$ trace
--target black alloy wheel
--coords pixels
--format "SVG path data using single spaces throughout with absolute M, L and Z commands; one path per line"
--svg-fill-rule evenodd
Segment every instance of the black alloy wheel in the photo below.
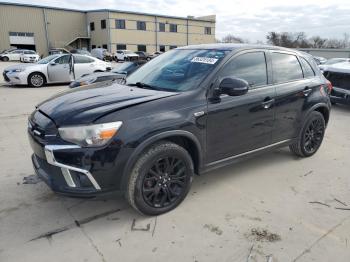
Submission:
M 317 119 L 312 120 L 307 127 L 304 133 L 304 149 L 308 154 L 312 154 L 315 153 L 320 146 L 322 142 L 324 134 L 325 129 L 324 124 L 319 118 L 315 118 Z

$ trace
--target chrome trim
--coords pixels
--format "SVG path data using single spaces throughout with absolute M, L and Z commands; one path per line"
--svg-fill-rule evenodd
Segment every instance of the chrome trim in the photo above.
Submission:
M 224 162 L 230 160 L 231 160 L 247 155 L 266 149 L 282 144 L 286 143 L 290 141 L 291 141 L 291 139 L 287 139 L 270 145 L 259 148 L 249 151 L 236 155 L 219 160 L 210 163 L 206 166 L 210 166 Z
M 77 149 L 82 147 L 75 145 L 46 145 L 45 148 L 45 155 L 48 163 L 50 164 L 61 168 L 63 176 L 64 176 L 65 180 L 70 187 L 76 187 L 76 185 L 73 180 L 70 171 L 74 171 L 85 174 L 86 175 L 96 190 L 101 190 L 101 188 L 90 172 L 87 170 L 67 165 L 57 162 L 54 155 L 54 151 L 66 149 Z

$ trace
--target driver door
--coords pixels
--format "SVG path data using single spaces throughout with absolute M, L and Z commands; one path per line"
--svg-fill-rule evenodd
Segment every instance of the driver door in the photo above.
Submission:
M 71 55 L 63 55 L 48 64 L 48 77 L 51 83 L 52 82 L 70 82 L 75 79 L 74 78 L 73 65 L 73 60 Z
M 271 144 L 271 139 L 274 121 L 274 105 L 275 89 L 273 85 L 269 85 L 268 78 L 266 57 L 264 51 L 251 51 L 239 54 L 226 63 L 220 71 L 213 87 L 217 88 L 222 79 L 229 76 L 243 79 L 247 81 L 250 86 L 247 94 L 239 96 L 230 96 L 222 94 L 215 99 L 208 99 L 207 138 L 207 162 L 213 164 L 218 163 L 236 156 Z

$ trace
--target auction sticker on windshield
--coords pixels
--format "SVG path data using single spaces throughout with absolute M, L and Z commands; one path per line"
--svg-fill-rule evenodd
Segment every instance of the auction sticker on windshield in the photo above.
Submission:
M 195 57 L 190 61 L 193 63 L 199 63 L 210 64 L 214 64 L 219 60 L 215 58 L 201 57 Z

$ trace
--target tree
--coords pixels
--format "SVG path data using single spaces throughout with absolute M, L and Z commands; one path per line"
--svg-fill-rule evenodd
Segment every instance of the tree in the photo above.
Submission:
M 233 34 L 229 34 L 225 36 L 224 36 L 221 41 L 223 43 L 244 43 L 248 42 L 248 41 L 236 36 L 232 35 Z
M 310 38 L 310 43 L 311 47 L 316 48 L 324 48 L 325 44 L 327 41 L 327 39 L 326 38 L 322 38 L 319 36 L 314 36 Z

